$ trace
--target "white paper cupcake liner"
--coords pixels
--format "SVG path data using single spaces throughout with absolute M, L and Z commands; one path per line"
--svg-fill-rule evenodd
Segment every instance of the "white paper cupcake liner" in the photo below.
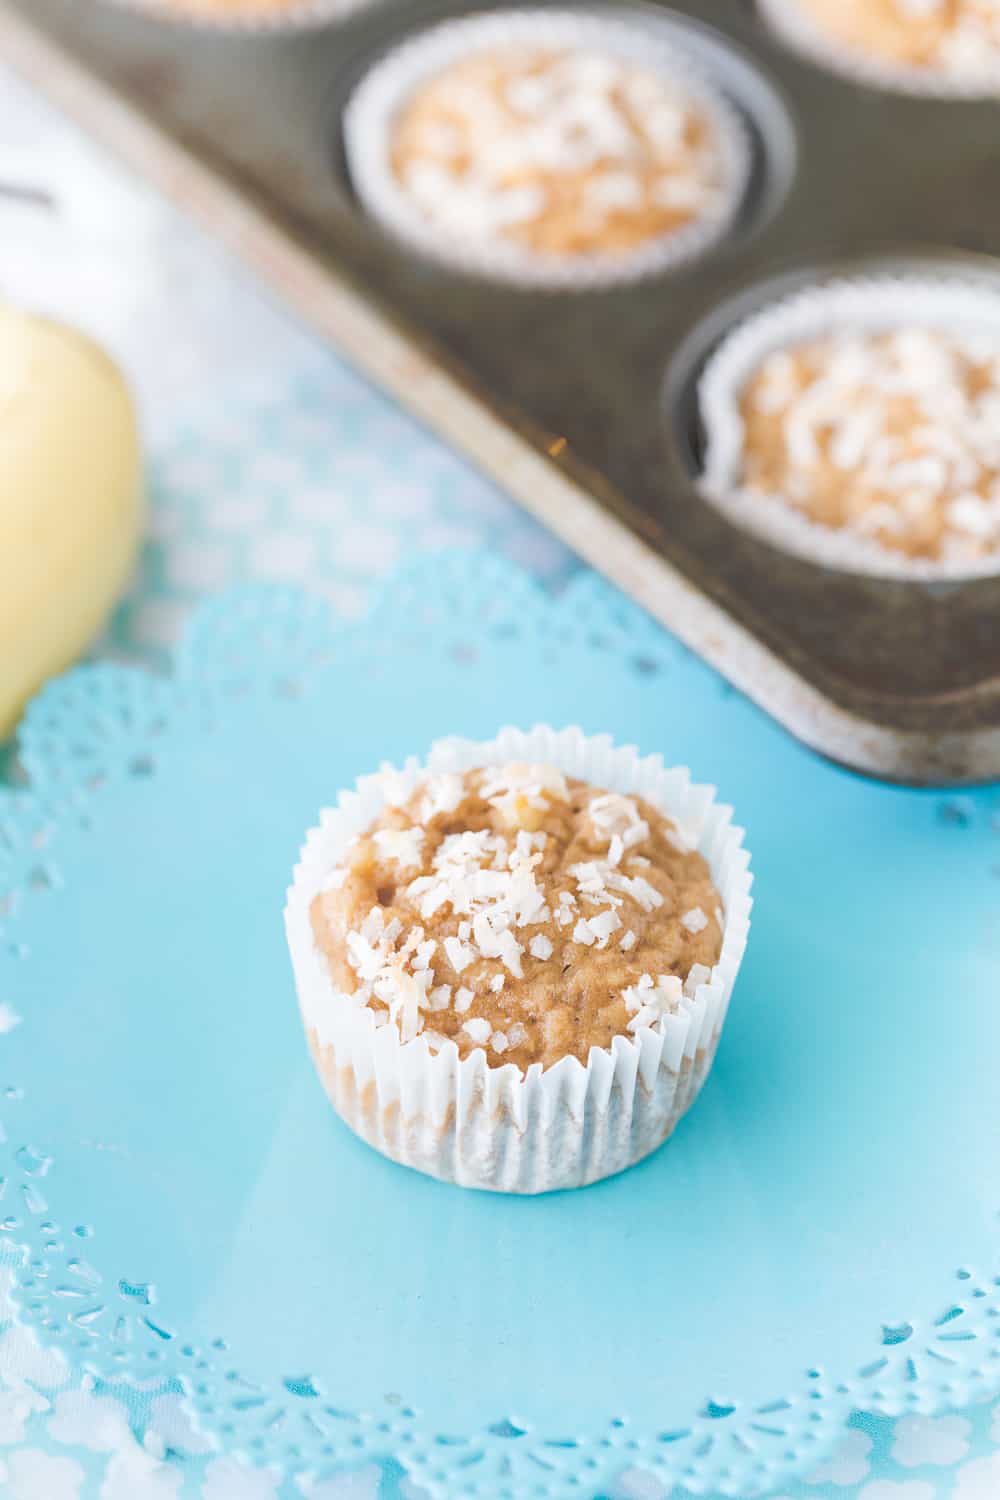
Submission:
M 285 33 L 309 30 L 334 25 L 365 6 L 380 3 L 380 0 L 299 0 L 281 10 L 214 10 L 198 4 L 198 0 L 102 0 L 105 4 L 159 21 L 179 26 L 248 37 L 265 37 Z
M 586 737 L 577 727 L 558 732 L 542 725 L 526 733 L 509 727 L 485 744 L 452 738 L 433 745 L 425 766 L 411 759 L 401 773 L 410 791 L 424 775 L 520 761 L 553 763 L 565 774 L 617 792 L 642 796 L 673 819 L 706 860 L 723 903 L 723 951 L 710 977 L 671 1014 L 632 1037 L 616 1036 L 610 1049 L 592 1048 L 586 1066 L 571 1055 L 545 1070 L 537 1063 L 524 1072 L 512 1064 L 491 1069 L 481 1047 L 462 1060 L 453 1041 L 433 1053 L 422 1035 L 404 1045 L 395 1025 L 376 1026 L 373 1011 L 336 991 L 312 933 L 309 906 L 351 839 L 377 817 L 385 801 L 382 776 L 363 777 L 308 835 L 288 896 L 286 926 L 303 1023 L 316 1066 L 334 1108 L 355 1133 L 383 1154 L 429 1175 L 470 1187 L 527 1194 L 581 1186 L 623 1170 L 660 1146 L 695 1099 L 710 1071 L 747 941 L 751 909 L 749 859 L 730 808 L 716 803 L 713 787 L 692 785 L 686 768 L 665 769 L 660 756 L 640 757 L 633 747 L 614 747 L 609 736 Z
M 665 272 L 706 252 L 729 231 L 745 199 L 752 162 L 751 140 L 740 113 L 682 50 L 649 30 L 592 12 L 512 10 L 485 14 L 439 24 L 396 49 L 369 71 L 348 102 L 343 121 L 345 147 L 353 185 L 364 207 L 389 234 L 453 269 L 531 288 L 570 291 L 611 285 Z M 727 192 L 697 221 L 626 252 L 572 256 L 545 255 L 511 242 L 462 239 L 429 222 L 396 179 L 390 160 L 392 129 L 397 113 L 414 91 L 452 64 L 479 52 L 521 44 L 544 47 L 594 50 L 640 64 L 680 83 L 711 123 L 719 141 Z
M 985 68 L 981 77 L 961 77 L 937 71 L 882 59 L 846 45 L 833 36 L 806 10 L 803 0 L 757 0 L 759 11 L 777 35 L 806 57 L 830 70 L 867 85 L 917 96 L 945 99 L 968 99 L 987 98 L 1000 94 L 1000 61 Z
M 698 405 L 707 441 L 699 492 L 733 522 L 782 549 L 832 569 L 882 577 L 933 580 L 958 580 L 1000 573 L 1000 553 L 973 561 L 913 559 L 895 552 L 872 539 L 814 522 L 781 496 L 765 496 L 740 486 L 744 433 L 739 404 L 742 391 L 763 360 L 772 353 L 824 335 L 849 329 L 885 331 L 901 324 L 914 324 L 947 332 L 994 330 L 1000 339 L 1000 274 L 885 274 L 828 281 L 772 303 L 740 324 L 722 343 L 706 365 L 698 385 Z

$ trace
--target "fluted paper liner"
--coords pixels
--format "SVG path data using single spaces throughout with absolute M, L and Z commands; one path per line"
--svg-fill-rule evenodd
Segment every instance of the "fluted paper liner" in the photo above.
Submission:
M 238 37 L 270 36 L 284 32 L 303 31 L 336 24 L 367 4 L 377 4 L 380 0 L 299 0 L 282 8 L 220 8 L 216 10 L 195 0 L 103 0 L 107 4 L 158 21 L 211 31 L 231 33 Z
M 780 548 L 831 569 L 884 577 L 940 580 L 987 576 L 1000 572 L 1000 553 L 971 561 L 920 559 L 895 552 L 872 539 L 817 523 L 779 495 L 764 495 L 740 486 L 744 433 L 739 404 L 745 385 L 769 355 L 821 336 L 850 330 L 884 332 L 905 324 L 940 329 L 943 333 L 995 331 L 1000 340 L 1000 274 L 885 274 L 832 280 L 771 303 L 742 323 L 722 342 L 705 367 L 698 386 L 698 404 L 707 443 L 699 487 L 703 496 L 735 523 Z
M 753 158 L 749 135 L 740 114 L 676 43 L 663 39 L 655 30 L 595 12 L 513 10 L 488 13 L 442 23 L 398 47 L 371 69 L 350 98 L 344 116 L 344 139 L 353 185 L 367 211 L 394 237 L 457 270 L 533 288 L 572 291 L 624 282 L 663 272 L 702 254 L 728 231 L 745 198 Z M 523 44 L 569 50 L 586 49 L 625 59 L 678 82 L 710 122 L 720 147 L 726 191 L 710 211 L 674 232 L 651 239 L 629 251 L 559 256 L 535 251 L 499 237 L 486 244 L 472 237 L 463 239 L 429 222 L 395 177 L 390 158 L 392 131 L 397 113 L 416 89 L 452 64 L 491 49 Z
M 382 776 L 367 776 L 322 814 L 320 825 L 309 833 L 287 897 L 286 926 L 302 1018 L 317 1070 L 334 1107 L 351 1129 L 385 1155 L 435 1177 L 478 1188 L 527 1194 L 580 1186 L 620 1172 L 662 1144 L 697 1096 L 711 1069 L 747 939 L 751 909 L 749 859 L 730 808 L 716 803 L 713 787 L 693 785 L 685 768 L 666 769 L 659 755 L 640 758 L 634 747 L 614 747 L 609 736 L 586 737 L 577 727 L 560 731 L 541 726 L 527 733 L 507 727 L 491 742 L 446 739 L 433 746 L 425 766 L 411 759 L 402 772 L 408 794 L 426 774 L 522 761 L 553 763 L 564 773 L 605 789 L 643 797 L 673 820 L 707 860 L 724 911 L 722 953 L 709 978 L 671 1014 L 631 1036 L 617 1036 L 609 1049 L 592 1047 L 586 1066 L 570 1055 L 546 1070 L 534 1063 L 525 1073 L 513 1064 L 491 1069 L 481 1047 L 462 1060 L 453 1040 L 434 1053 L 422 1036 L 404 1044 L 395 1025 L 375 1026 L 374 1012 L 336 990 L 310 927 L 309 906 L 352 838 L 371 824 L 384 805 Z
M 1000 59 L 995 60 L 978 76 L 958 76 L 938 69 L 893 61 L 848 45 L 832 34 L 807 10 L 802 0 L 757 0 L 758 8 L 775 33 L 811 61 L 866 85 L 924 97 L 978 99 L 1000 94 Z

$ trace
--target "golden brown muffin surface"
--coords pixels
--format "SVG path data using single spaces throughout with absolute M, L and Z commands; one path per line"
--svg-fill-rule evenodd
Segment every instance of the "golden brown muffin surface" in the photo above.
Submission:
M 982 76 L 991 68 L 1000 70 L 1000 9 L 995 0 L 799 0 L 805 12 L 832 40 L 876 61 L 959 78 Z
M 395 1024 L 404 1042 L 423 1034 L 436 1050 L 449 1038 L 463 1057 L 482 1046 L 491 1066 L 551 1064 L 570 1054 L 586 1062 L 591 1046 L 603 1048 L 679 1007 L 685 982 L 691 994 L 719 960 L 722 940 L 720 900 L 705 862 L 670 820 L 639 798 L 604 792 L 547 766 L 516 765 L 430 777 L 399 805 L 390 805 L 350 849 L 311 906 L 313 932 L 339 992 L 331 1004 L 350 994 L 376 1011 L 377 1024 Z
M 741 392 L 740 406 L 743 434 L 740 492 L 776 497 L 824 527 L 853 532 L 909 558 L 951 562 L 976 561 L 1000 548 L 1000 340 L 990 335 L 962 335 L 913 326 L 886 332 L 856 332 L 818 338 L 766 356 Z
M 563 257 L 627 252 L 651 240 L 670 235 L 715 211 L 727 192 L 725 164 L 715 123 L 681 83 L 632 62 L 593 52 L 510 46 L 455 62 L 416 89 L 397 117 L 392 140 L 391 167 L 401 186 L 426 220 L 465 239 L 510 241 L 534 252 Z

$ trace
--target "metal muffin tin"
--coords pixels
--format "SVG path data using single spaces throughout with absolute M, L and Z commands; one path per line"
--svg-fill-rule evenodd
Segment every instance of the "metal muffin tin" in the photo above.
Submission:
M 804 740 L 844 764 L 884 777 L 937 784 L 987 780 L 1000 775 L 1000 577 L 955 583 L 891 581 L 828 572 L 738 530 L 699 497 L 694 483 L 701 439 L 694 385 L 705 358 L 734 320 L 783 292 L 837 272 L 945 266 L 981 275 L 988 295 L 1000 295 L 1000 183 L 1000 102 L 911 98 L 850 81 L 799 56 L 771 33 L 748 0 L 676 0 L 670 5 L 621 0 L 610 9 L 684 44 L 742 111 L 755 138 L 757 162 L 743 214 L 729 238 L 697 262 L 628 286 L 570 293 L 521 290 L 455 274 L 391 242 L 360 210 L 346 171 L 340 133 L 343 104 L 366 67 L 399 39 L 438 19 L 491 7 L 424 0 L 386 0 L 321 33 L 234 37 L 197 31 L 84 0 L 0 0 L 2 54 L 217 228 L 358 362 L 459 446 Z

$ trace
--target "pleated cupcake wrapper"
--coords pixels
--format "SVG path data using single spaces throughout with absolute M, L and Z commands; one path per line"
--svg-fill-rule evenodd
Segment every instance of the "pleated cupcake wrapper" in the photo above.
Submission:
M 198 4 L 196 0 L 103 0 L 106 4 L 150 19 L 180 26 L 250 38 L 312 30 L 333 25 L 367 5 L 380 3 L 380 0 L 300 0 L 284 9 L 266 10 L 213 9 Z
M 531 288 L 567 291 L 593 289 L 665 272 L 705 252 L 729 230 L 746 196 L 752 161 L 750 138 L 741 115 L 683 51 L 650 28 L 592 12 L 511 10 L 444 22 L 397 48 L 371 69 L 352 95 L 344 114 L 344 139 L 353 186 L 365 208 L 386 232 L 429 257 L 462 272 Z M 710 213 L 671 234 L 656 238 L 627 252 L 570 256 L 547 255 L 499 238 L 486 244 L 429 222 L 395 177 L 390 158 L 393 127 L 399 111 L 415 90 L 453 64 L 485 52 L 519 45 L 565 50 L 588 49 L 636 63 L 679 83 L 712 125 L 721 149 L 727 192 Z
M 831 569 L 876 576 L 920 580 L 958 580 L 1000 573 L 1000 554 L 970 562 L 912 559 L 857 534 L 824 526 L 810 519 L 780 495 L 761 495 L 740 486 L 744 433 L 739 405 L 744 386 L 770 354 L 825 335 L 854 331 L 882 332 L 903 325 L 938 328 L 947 333 L 994 331 L 1000 340 L 1000 274 L 943 272 L 940 276 L 921 274 L 885 274 L 834 280 L 775 302 L 747 319 L 724 340 L 705 367 L 698 388 L 698 404 L 707 442 L 699 491 L 736 524 L 780 548 Z
M 830 34 L 808 11 L 804 0 L 756 0 L 760 13 L 780 37 L 809 59 L 857 82 L 883 89 L 924 97 L 944 99 L 981 99 L 1000 94 L 1000 61 L 985 69 L 981 77 L 962 77 L 876 57 L 849 46 Z
M 485 1189 L 529 1193 L 583 1185 L 622 1170 L 659 1146 L 694 1100 L 711 1067 L 746 944 L 751 910 L 749 860 L 730 808 L 717 804 L 712 787 L 693 785 L 685 768 L 665 769 L 659 756 L 641 758 L 632 747 L 615 748 L 609 737 L 539 726 L 527 733 L 510 728 L 488 743 L 446 739 L 433 746 L 425 766 L 410 760 L 401 774 L 407 794 L 427 774 L 521 761 L 547 762 L 596 786 L 644 798 L 671 817 L 709 864 L 724 910 L 722 955 L 710 978 L 672 1014 L 631 1037 L 617 1036 L 609 1049 L 592 1048 L 586 1066 L 572 1056 L 549 1068 L 490 1067 L 481 1047 L 462 1060 L 453 1041 L 434 1053 L 422 1035 L 404 1045 L 394 1024 L 376 1027 L 373 1011 L 336 991 L 311 929 L 309 907 L 352 838 L 371 824 L 385 803 L 381 776 L 362 778 L 308 835 L 288 898 L 286 924 L 303 1022 L 320 1076 L 334 1106 L 355 1132 L 386 1155 L 438 1178 Z

